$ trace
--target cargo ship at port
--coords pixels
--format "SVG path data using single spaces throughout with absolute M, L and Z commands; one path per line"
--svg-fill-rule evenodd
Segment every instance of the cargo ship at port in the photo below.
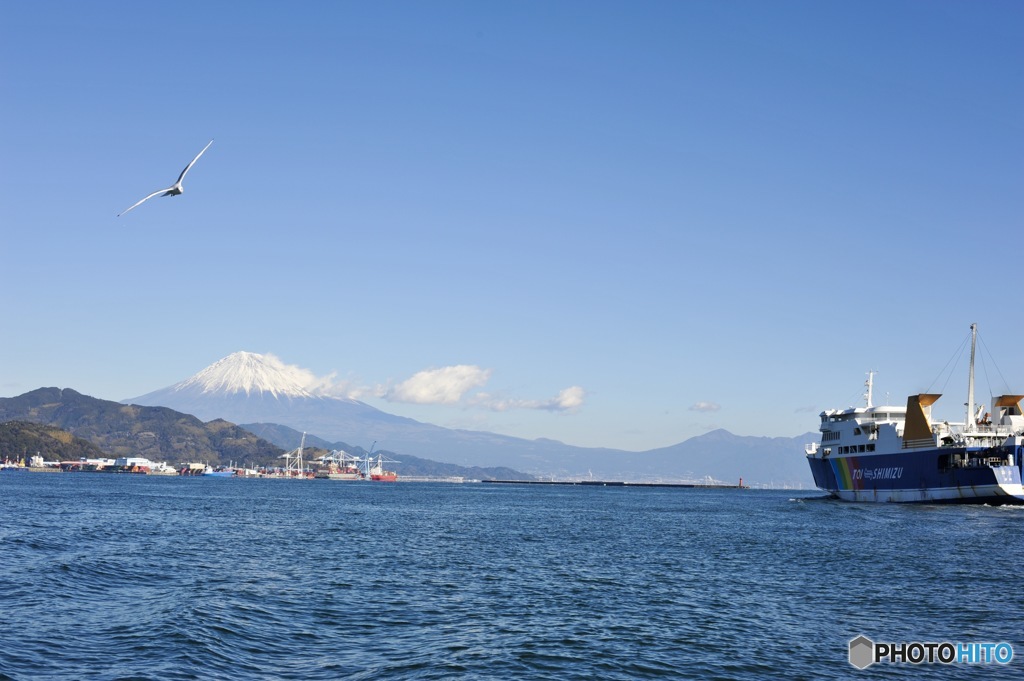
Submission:
M 320 458 L 321 469 L 315 473 L 314 477 L 318 479 L 325 479 L 347 481 L 363 480 L 365 476 L 358 468 L 359 459 L 341 450 L 335 450 Z
M 806 445 L 805 453 L 817 487 L 842 500 L 868 502 L 926 503 L 1024 504 L 1022 478 L 1024 459 L 1024 418 L 1020 405 L 1024 395 L 1000 395 L 992 398 L 990 408 L 975 405 L 974 378 L 977 324 L 972 324 L 968 390 L 964 423 L 932 420 L 932 407 L 942 395 L 929 393 L 908 396 L 906 406 L 874 406 L 872 397 L 874 372 L 868 373 L 865 407 L 821 411 L 821 441 Z
M 378 482 L 395 482 L 398 478 L 397 472 L 392 470 L 388 470 L 384 468 L 384 461 L 382 457 L 378 457 L 378 461 L 372 462 L 372 466 L 369 471 L 369 476 L 370 480 Z

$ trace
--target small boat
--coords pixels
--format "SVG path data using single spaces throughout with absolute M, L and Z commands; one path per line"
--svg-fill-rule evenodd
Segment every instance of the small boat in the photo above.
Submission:
M 173 476 L 178 475 L 178 471 L 172 466 L 164 462 L 157 462 L 150 467 L 149 472 L 150 475 L 154 475 Z
M 972 323 L 968 391 L 964 423 L 932 420 L 932 406 L 942 395 L 927 393 L 908 396 L 906 407 L 873 405 L 873 372 L 868 373 L 865 407 L 821 411 L 821 440 L 804 448 L 817 487 L 840 499 L 850 501 L 920 503 L 1024 504 L 1024 416 L 1020 407 L 1024 395 L 1003 394 L 992 398 L 990 409 L 975 406 L 974 373 L 977 325 Z
M 203 476 L 222 477 L 235 477 L 236 471 L 232 468 L 220 467 L 214 468 L 208 465 L 204 469 L 202 474 Z
M 204 463 L 191 463 L 183 465 L 178 474 L 184 476 L 224 477 L 235 477 L 235 472 L 234 468 L 221 466 L 216 468 Z

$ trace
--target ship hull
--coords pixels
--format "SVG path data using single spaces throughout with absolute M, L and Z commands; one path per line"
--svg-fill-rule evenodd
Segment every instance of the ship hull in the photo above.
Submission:
M 353 481 L 363 479 L 360 473 L 350 473 L 332 472 L 330 473 L 317 473 L 314 478 L 321 479 L 325 479 L 343 481 Z
M 968 467 L 948 467 L 951 454 L 977 455 L 981 452 L 961 449 L 931 448 L 919 450 L 906 450 L 896 454 L 876 454 L 864 456 L 808 457 L 816 486 L 842 500 L 864 502 L 920 503 L 964 503 L 1000 505 L 1007 504 L 1024 504 L 1024 489 L 1019 455 L 1013 459 L 1018 463 L 1007 465 L 979 465 Z

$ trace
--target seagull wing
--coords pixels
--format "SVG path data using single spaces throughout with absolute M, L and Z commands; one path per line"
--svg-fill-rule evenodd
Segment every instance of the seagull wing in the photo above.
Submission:
M 186 174 L 192 166 L 199 158 L 208 148 L 212 144 L 213 140 L 211 140 L 196 156 L 185 168 L 181 173 L 176 183 L 179 186 Z
M 157 190 L 139 201 L 127 209 L 118 214 L 118 217 L 125 214 L 149 199 L 166 192 L 174 187 Z

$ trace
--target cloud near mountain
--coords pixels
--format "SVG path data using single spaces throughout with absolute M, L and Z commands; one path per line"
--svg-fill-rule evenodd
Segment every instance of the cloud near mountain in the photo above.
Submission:
M 288 392 L 292 394 L 359 399 L 367 395 L 373 395 L 392 403 L 402 403 L 479 408 L 502 412 L 520 409 L 566 412 L 576 411 L 584 404 L 586 393 L 582 387 L 574 386 L 561 390 L 558 395 L 547 399 L 526 399 L 497 396 L 483 391 L 472 392 L 487 385 L 494 371 L 474 365 L 455 365 L 423 370 L 404 380 L 393 384 L 378 384 L 372 387 L 338 379 L 336 371 L 321 377 L 305 368 L 285 363 L 273 354 L 236 353 L 254 361 L 248 373 L 224 377 L 216 364 L 208 368 L 209 377 L 202 372 L 191 380 L 204 380 L 214 377 L 221 387 L 248 392 L 261 383 L 261 376 L 256 375 L 260 368 L 257 358 L 264 364 L 263 370 L 271 370 L 291 388 Z
M 576 410 L 584 404 L 586 394 L 583 388 L 578 386 L 573 386 L 563 390 L 555 397 L 545 400 L 504 399 L 495 397 L 485 393 L 480 393 L 473 398 L 477 404 L 493 411 L 502 412 L 514 409 L 530 409 L 557 412 L 571 412 Z
M 475 388 L 483 387 L 490 378 L 492 370 L 470 365 L 456 365 L 442 368 L 420 371 L 408 379 L 385 391 L 381 396 L 390 402 L 401 402 L 419 404 L 429 404 L 452 405 L 459 404 L 466 393 Z

